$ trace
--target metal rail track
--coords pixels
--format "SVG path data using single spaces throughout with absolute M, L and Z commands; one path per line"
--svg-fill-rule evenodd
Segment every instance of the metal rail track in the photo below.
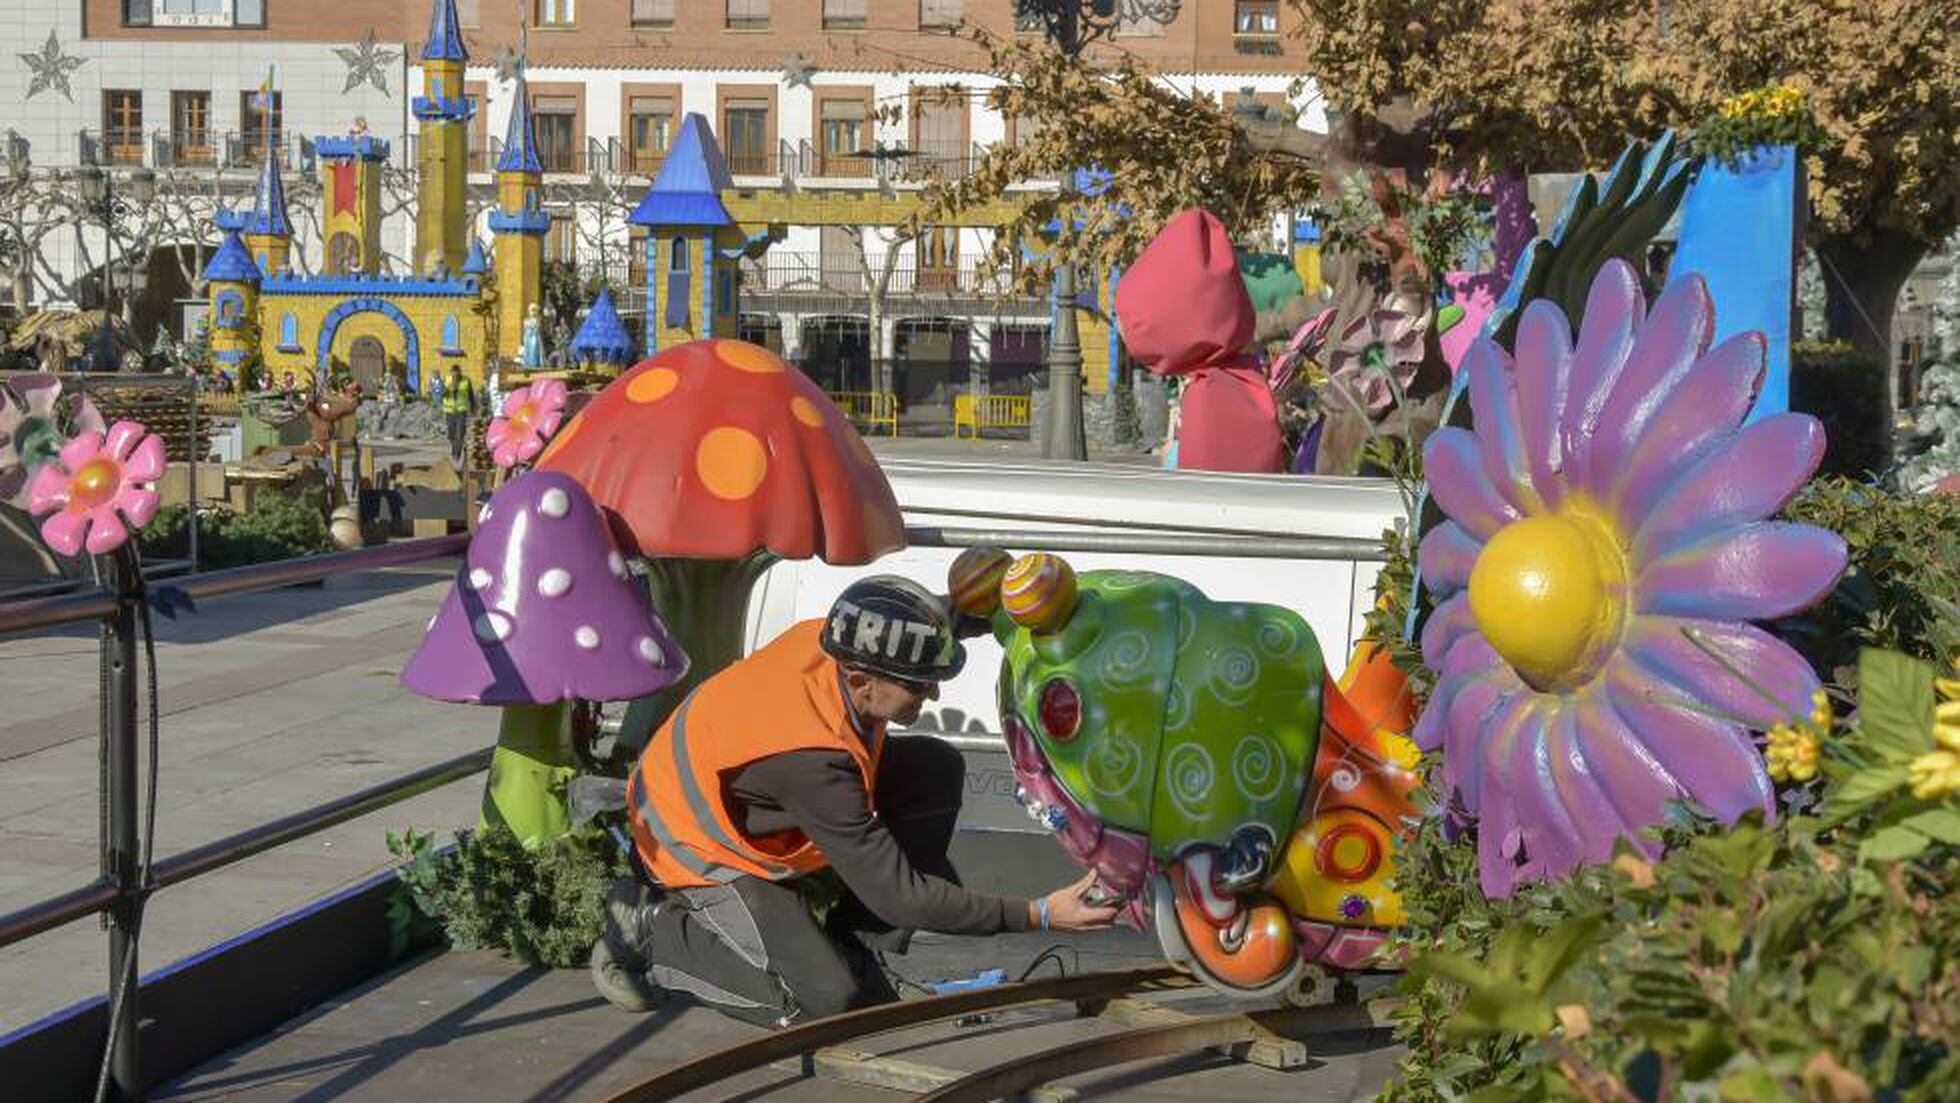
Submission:
M 1281 1008 L 1198 1017 L 1134 997 L 1135 993 L 1192 988 L 1197 982 L 1171 965 L 1161 965 L 1009 984 L 877 1006 L 810 1022 L 695 1058 L 611 1096 L 606 1103 L 661 1103 L 771 1065 L 800 1074 L 909 1092 L 916 1103 L 960 1103 L 1005 1098 L 1062 1102 L 1076 1097 L 1069 1088 L 1041 1088 L 1051 1081 L 1123 1063 L 1208 1049 L 1268 1068 L 1287 1069 L 1304 1066 L 1309 1058 L 1299 1034 L 1354 1028 L 1367 1009 L 1351 1001 L 1306 1008 Z M 845 1048 L 842 1044 L 885 1033 L 1047 1001 L 1073 1001 L 1079 1014 L 1133 1028 L 1073 1042 L 968 1073 Z

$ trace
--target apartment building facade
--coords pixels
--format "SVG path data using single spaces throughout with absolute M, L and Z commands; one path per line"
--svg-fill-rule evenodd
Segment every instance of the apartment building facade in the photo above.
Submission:
M 546 258 L 609 271 L 630 321 L 645 277 L 625 219 L 688 113 L 707 119 L 738 187 L 816 196 L 843 190 L 901 191 L 968 171 L 989 146 L 1018 139 L 1019 125 L 986 107 L 985 51 L 956 32 L 964 25 L 1004 37 L 1039 34 L 1038 22 L 1017 14 L 1015 0 L 456 0 L 470 59 L 463 92 L 476 106 L 469 133 L 469 204 L 486 210 L 521 55 L 546 183 Z M 421 88 L 420 41 L 428 29 L 426 4 L 385 0 L 0 0 L 0 34 L 35 61 L 0 67 L 0 96 L 10 103 L 9 166 L 57 178 L 86 164 L 157 173 L 159 202 L 195 194 L 201 202 L 249 206 L 258 163 L 273 145 L 294 182 L 295 266 L 317 271 L 324 263 L 315 220 L 305 216 L 316 139 L 359 133 L 388 141 L 397 170 L 419 164 L 411 97 Z M 893 247 L 879 227 L 796 226 L 744 269 L 744 331 L 851 384 L 849 363 L 869 358 L 941 358 L 956 380 L 963 364 L 999 358 L 1032 371 L 1051 312 L 1047 302 L 1003 299 L 981 280 L 988 230 L 948 228 Z M 1170 22 L 1127 21 L 1091 52 L 1128 51 L 1186 93 L 1293 105 L 1309 129 L 1325 129 L 1311 90 L 1289 96 L 1292 10 L 1279 0 L 1185 0 Z M 28 297 L 36 304 L 63 301 L 76 274 L 112 254 L 98 227 L 39 240 L 46 261 Z M 383 210 L 386 268 L 410 275 L 414 186 L 404 183 Z M 160 300 L 194 297 L 161 263 L 149 263 L 148 316 L 170 319 Z M 180 238 L 199 220 L 188 220 L 151 234 Z M 183 240 L 149 240 L 141 248 L 183 247 Z M 864 300 L 882 285 L 880 310 Z

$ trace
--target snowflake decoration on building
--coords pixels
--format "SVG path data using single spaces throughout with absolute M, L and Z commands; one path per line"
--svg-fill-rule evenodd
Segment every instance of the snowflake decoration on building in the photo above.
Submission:
M 379 47 L 373 28 L 369 28 L 363 41 L 355 47 L 335 47 L 334 51 L 348 68 L 343 88 L 343 95 L 366 83 L 371 84 L 385 95 L 390 94 L 386 79 L 387 67 L 401 56 L 399 51 Z
M 30 99 L 50 87 L 58 90 L 72 103 L 73 97 L 68 74 L 86 64 L 88 59 L 64 54 L 54 31 L 50 30 L 47 40 L 39 52 L 22 53 L 18 55 L 33 74 L 24 98 Z
M 499 82 L 506 83 L 514 81 L 527 66 L 527 58 L 523 51 L 514 47 L 506 47 L 493 59 L 492 64 Z
M 810 88 L 812 78 L 816 71 L 814 63 L 803 54 L 800 51 L 784 62 L 782 79 L 786 86 L 793 88 L 799 86 Z

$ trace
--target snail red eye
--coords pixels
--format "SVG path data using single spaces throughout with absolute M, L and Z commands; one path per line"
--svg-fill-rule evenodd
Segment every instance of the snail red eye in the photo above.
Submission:
M 1061 741 L 1073 739 L 1079 731 L 1082 717 L 1081 699 L 1075 687 L 1065 679 L 1055 678 L 1047 682 L 1041 691 L 1038 708 L 1041 725 L 1051 738 Z

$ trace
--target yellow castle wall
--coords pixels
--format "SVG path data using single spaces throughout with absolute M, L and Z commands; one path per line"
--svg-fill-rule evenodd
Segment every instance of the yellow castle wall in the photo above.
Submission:
M 436 373 L 446 374 L 450 363 L 461 364 L 464 374 L 480 385 L 487 377 L 485 317 L 474 309 L 481 300 L 459 296 L 402 295 L 363 296 L 388 303 L 403 314 L 417 335 L 420 389 L 428 390 Z M 329 314 L 354 295 L 299 295 L 274 293 L 260 301 L 261 353 L 274 380 L 291 370 L 300 379 L 310 379 L 317 366 L 321 329 Z M 408 340 L 401 325 L 389 314 L 374 309 L 343 316 L 332 337 L 331 357 L 345 363 L 354 340 L 372 336 L 382 345 L 391 365 L 406 365 Z M 445 320 L 452 313 L 457 318 L 460 355 L 443 352 L 441 339 Z M 296 316 L 297 347 L 280 348 L 283 316 L 289 312 Z

